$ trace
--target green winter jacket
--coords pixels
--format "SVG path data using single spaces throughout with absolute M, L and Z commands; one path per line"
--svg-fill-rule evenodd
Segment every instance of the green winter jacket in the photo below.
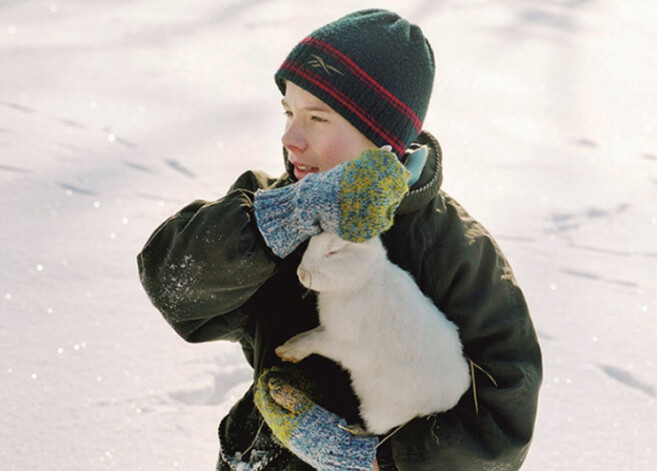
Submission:
M 459 328 L 465 354 L 487 374 L 473 367 L 477 411 L 472 387 L 451 411 L 411 421 L 378 448 L 378 459 L 381 470 L 450 470 L 519 469 L 526 455 L 533 431 L 542 372 L 540 350 L 524 298 L 509 265 L 491 235 L 455 201 L 440 189 L 442 178 L 440 147 L 434 137 L 424 132 L 417 141 L 430 147 L 430 153 L 421 177 L 397 209 L 394 226 L 381 236 L 391 261 L 411 273 L 421 289 Z M 213 202 L 195 201 L 164 222 L 151 237 L 137 259 L 142 283 L 152 302 L 181 337 L 191 342 L 222 340 L 239 342 L 256 378 L 262 370 L 281 363 L 273 350 L 292 336 L 318 325 L 314 294 L 308 294 L 297 280 L 296 269 L 306 244 L 284 259 L 273 256 L 258 232 L 252 212 L 252 196 L 257 189 L 279 187 L 295 182 L 290 172 L 277 180 L 258 172 L 246 172 L 236 182 L 225 197 Z M 221 451 L 217 469 L 236 469 L 238 461 L 267 464 L 264 469 L 311 469 L 272 440 L 255 407 L 250 389 L 219 425 Z M 328 359 L 314 355 L 298 364 L 304 375 L 316 382 L 326 398 L 325 407 L 352 422 L 358 421 L 358 403 L 351 389 L 348 374 Z

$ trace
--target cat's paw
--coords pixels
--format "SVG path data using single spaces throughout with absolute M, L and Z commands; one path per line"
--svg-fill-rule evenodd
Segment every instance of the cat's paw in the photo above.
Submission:
M 293 363 L 297 363 L 299 362 L 311 354 L 311 352 L 301 347 L 298 342 L 294 342 L 293 338 L 275 349 L 275 353 L 284 361 Z

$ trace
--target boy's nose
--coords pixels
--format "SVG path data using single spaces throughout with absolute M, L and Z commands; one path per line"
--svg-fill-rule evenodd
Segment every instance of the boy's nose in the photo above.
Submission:
M 297 152 L 302 151 L 306 148 L 307 144 L 303 131 L 299 126 L 294 125 L 290 125 L 286 130 L 283 135 L 281 140 L 284 147 L 293 152 Z

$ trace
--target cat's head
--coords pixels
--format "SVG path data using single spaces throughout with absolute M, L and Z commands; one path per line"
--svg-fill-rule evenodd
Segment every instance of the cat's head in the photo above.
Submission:
M 385 251 L 379 237 L 374 238 L 362 243 L 356 243 L 345 241 L 335 234 L 328 232 L 323 232 L 311 238 L 297 271 L 299 279 L 304 286 L 319 292 L 354 288 L 362 284 L 375 274 L 376 270 L 380 268 L 380 262 L 385 259 Z

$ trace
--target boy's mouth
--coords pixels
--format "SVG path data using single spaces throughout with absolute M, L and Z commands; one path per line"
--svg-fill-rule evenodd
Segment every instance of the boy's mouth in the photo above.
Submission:
M 297 179 L 300 180 L 309 174 L 319 172 L 319 168 L 300 164 L 293 163 L 294 170 L 294 174 Z

